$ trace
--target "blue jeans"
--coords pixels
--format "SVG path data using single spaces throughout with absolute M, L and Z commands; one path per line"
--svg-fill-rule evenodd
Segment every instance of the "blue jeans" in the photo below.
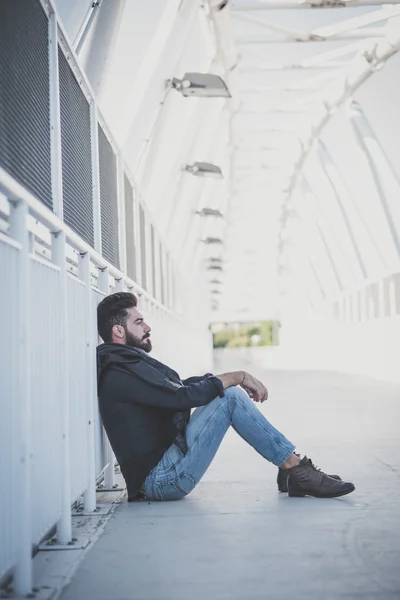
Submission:
M 277 466 L 284 464 L 296 447 L 270 424 L 246 393 L 240 387 L 231 387 L 226 390 L 223 398 L 216 398 L 206 405 L 198 408 L 194 411 L 186 430 L 186 439 L 188 451 L 185 455 L 175 443 L 165 452 L 161 460 L 149 474 L 144 485 L 144 492 L 149 500 L 178 500 L 190 493 L 201 479 L 215 456 L 225 434 L 230 426 L 263 457 Z

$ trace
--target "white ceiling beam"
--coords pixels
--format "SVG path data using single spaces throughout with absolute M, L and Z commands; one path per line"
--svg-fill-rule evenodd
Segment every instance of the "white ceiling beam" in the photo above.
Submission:
M 255 85 L 255 87 L 251 89 L 248 88 L 240 92 L 241 96 L 246 95 L 280 92 L 281 93 L 292 92 L 296 93 L 310 91 L 317 91 L 331 83 L 335 82 L 336 80 L 335 74 L 330 71 L 312 75 L 308 77 L 304 77 L 300 80 L 292 83 L 287 83 L 279 85 Z
M 361 27 L 364 27 L 390 19 L 399 15 L 400 13 L 400 7 L 390 6 L 385 7 L 359 16 L 326 26 L 315 29 L 312 33 L 319 35 L 325 38 L 330 38 L 335 36 L 338 34 L 352 31 Z
M 284 27 L 279 25 L 255 16 L 249 15 L 243 12 L 232 13 L 237 19 L 254 24 L 259 27 L 268 29 L 268 30 L 282 34 L 294 40 L 305 40 L 308 38 L 309 34 L 303 31 L 287 27 Z
M 282 9 L 325 9 L 370 6 L 399 5 L 400 0 L 319 0 L 270 0 L 267 2 L 259 1 L 254 2 L 240 3 L 233 2 L 231 8 L 234 11 L 258 11 Z
M 348 64 L 347 62 L 342 62 L 338 63 L 330 62 L 316 64 L 294 63 L 272 63 L 272 62 L 261 67 L 255 67 L 251 66 L 243 67 L 239 69 L 241 73 L 259 73 L 273 71 L 309 70 L 319 70 L 324 72 L 328 69 L 337 69 L 335 70 L 346 68 Z
M 308 66 L 317 65 L 321 63 L 321 61 L 328 61 L 351 54 L 356 53 L 368 46 L 371 45 L 371 40 L 361 40 L 348 44 L 342 46 L 338 48 L 332 50 L 326 51 L 308 58 L 304 59 L 301 64 Z
M 271 106 L 264 109 L 259 110 L 251 109 L 241 111 L 240 115 L 247 114 L 257 115 L 278 114 L 289 114 L 300 115 L 309 114 L 309 108 L 300 108 L 285 106 L 277 106 L 275 107 Z
M 365 45 L 366 41 L 364 40 L 360 40 L 349 44 L 347 44 L 331 50 L 325 50 L 322 52 L 305 59 L 301 62 L 310 61 L 315 61 L 316 59 L 325 60 L 330 60 L 331 58 L 335 58 L 356 52 L 361 46 Z M 242 47 L 241 52 L 241 58 L 245 55 L 250 55 L 260 59 L 264 62 L 270 60 L 270 52 L 255 48 L 250 45 Z
M 371 40 L 367 40 L 361 40 L 348 44 L 342 46 L 333 50 L 325 51 L 304 59 L 299 63 L 288 65 L 277 64 L 271 63 L 268 55 L 250 46 L 243 48 L 242 53 L 251 55 L 263 61 L 263 65 L 258 66 L 254 64 L 254 67 L 264 70 L 275 70 L 302 69 L 313 68 L 322 69 L 338 68 L 338 64 L 328 62 L 334 59 L 356 53 L 360 50 L 371 44 Z M 326 76 L 331 77 L 331 75 L 324 72 L 320 77 Z M 340 63 L 341 66 L 346 63 Z
M 241 97 L 248 95 L 250 96 L 255 95 L 262 97 L 265 95 L 267 97 L 268 94 L 279 93 L 283 94 L 292 93 L 297 93 L 312 91 L 317 91 L 321 89 L 322 85 L 318 85 L 317 83 L 311 84 L 309 83 L 305 85 L 294 84 L 290 86 L 261 86 L 257 89 L 247 89 L 240 92 Z
M 378 45 L 373 52 L 365 56 L 365 66 L 356 73 L 349 74 L 343 83 L 343 87 L 339 93 L 329 102 L 325 102 L 325 110 L 318 121 L 313 126 L 307 139 L 303 139 L 303 147 L 291 177 L 290 185 L 287 191 L 287 195 L 282 210 L 282 231 L 285 227 L 289 216 L 288 206 L 290 205 L 292 194 L 298 184 L 299 178 L 303 168 L 304 163 L 316 139 L 319 139 L 322 131 L 336 109 L 352 96 L 357 89 L 375 72 L 385 65 L 388 60 L 400 50 L 400 34 L 397 32 L 397 36 L 383 44 Z
M 342 33 L 329 37 L 324 37 L 317 34 L 310 33 L 308 37 L 303 39 L 282 39 L 278 40 L 269 38 L 264 35 L 255 35 L 239 36 L 235 39 L 238 46 L 253 44 L 286 44 L 295 43 L 299 44 L 316 43 L 321 43 L 344 40 L 369 39 L 377 39 L 386 38 L 386 33 L 384 27 L 378 27 L 376 28 L 369 28 L 357 29 L 347 32 Z
M 264 126 L 256 129 L 252 127 L 243 127 L 243 135 L 251 134 L 252 137 L 258 135 L 273 134 L 277 134 L 282 135 L 288 137 L 296 137 L 296 132 L 294 132 L 292 127 L 288 124 L 284 127 L 268 126 Z
M 295 41 L 303 42 L 316 41 L 326 41 L 333 38 L 343 39 L 343 35 L 352 32 L 357 36 L 354 30 L 387 20 L 400 14 L 400 7 L 389 6 L 379 10 L 326 26 L 315 29 L 309 32 L 282 26 L 257 16 L 249 15 L 243 12 L 234 13 L 235 17 L 242 21 L 248 22 L 265 29 L 282 34 Z M 364 28 L 362 38 L 367 30 Z

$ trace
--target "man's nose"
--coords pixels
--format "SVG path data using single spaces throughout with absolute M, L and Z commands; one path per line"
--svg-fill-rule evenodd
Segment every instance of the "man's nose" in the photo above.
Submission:
M 145 333 L 147 334 L 151 332 L 151 328 L 150 326 L 146 324 L 145 329 Z

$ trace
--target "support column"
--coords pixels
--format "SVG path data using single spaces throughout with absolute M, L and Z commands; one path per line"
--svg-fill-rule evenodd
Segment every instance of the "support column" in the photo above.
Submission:
M 20 202 L 10 202 L 10 234 L 21 246 L 19 253 L 18 270 L 17 274 L 19 287 L 18 304 L 18 360 L 19 376 L 17 401 L 18 405 L 20 442 L 18 447 L 19 461 L 19 470 L 15 475 L 18 482 L 18 517 L 15 534 L 18 541 L 17 560 L 14 573 L 14 589 L 17 594 L 26 595 L 30 594 L 32 590 L 32 558 L 31 499 L 31 415 L 31 376 L 30 353 L 31 346 L 30 309 L 31 296 L 29 244 L 29 235 L 27 227 L 28 210 L 26 203 Z
M 115 484 L 114 459 L 114 455 L 109 441 L 106 436 L 106 454 L 108 465 L 104 473 L 104 487 L 108 489 L 112 489 Z M 109 293 L 109 270 L 107 266 L 106 268 L 99 270 L 99 289 L 107 296 Z
M 57 524 L 57 540 L 59 544 L 68 544 L 72 539 L 71 498 L 71 494 L 69 406 L 69 372 L 67 294 L 66 245 L 66 239 L 65 232 L 52 233 L 52 260 L 59 268 L 59 300 L 61 317 L 60 328 L 60 349 L 63 368 L 61 372 L 62 380 L 60 384 L 60 399 L 62 407 L 62 464 L 60 465 L 62 474 L 61 481 L 61 516 Z M 52 12 L 49 18 L 49 61 L 50 95 L 51 147 L 51 166 L 53 211 L 63 221 L 62 163 L 60 104 L 59 74 L 58 53 L 58 26 L 56 14 Z
M 329 181 L 343 219 L 344 224 L 346 229 L 358 263 L 359 267 L 364 278 L 368 278 L 368 273 L 356 241 L 352 226 L 349 219 L 346 209 L 337 190 L 331 175 L 326 165 L 328 165 L 336 169 L 332 159 L 326 147 L 319 140 L 318 149 L 318 154 L 323 169 Z
M 318 236 L 320 239 L 330 266 L 333 276 L 340 291 L 343 291 L 343 284 L 332 253 L 328 243 L 327 242 L 323 232 L 317 215 L 314 214 L 314 224 L 317 231 Z M 320 205 L 316 198 L 309 187 L 307 182 L 303 178 L 303 186 L 304 184 L 303 193 L 303 212 L 304 208 L 308 210 L 309 216 L 311 214 L 305 198 L 305 194 L 309 189 L 314 199 L 316 204 L 320 209 Z
M 65 233 L 61 231 L 52 235 L 52 255 L 53 261 L 59 268 L 59 301 L 61 315 L 60 324 L 60 352 L 62 365 L 59 397 L 62 407 L 62 443 L 61 488 L 61 516 L 57 524 L 57 543 L 67 545 L 72 539 L 71 498 L 70 444 L 70 415 L 69 404 L 70 400 L 69 387 L 70 367 L 69 363 L 68 316 L 67 296 L 68 298 L 67 283 L 66 254 L 66 238 Z
M 397 182 L 400 189 L 400 182 L 396 174 L 385 155 L 369 123 L 360 106 L 357 102 L 353 101 L 350 105 L 348 110 L 348 114 L 356 139 L 361 150 L 366 158 L 369 165 L 376 189 L 395 248 L 398 258 L 400 258 L 400 232 L 397 231 L 390 205 L 387 201 L 382 176 L 373 159 L 366 143 L 365 138 L 369 137 L 375 142 Z
M 94 415 L 94 404 L 96 384 L 95 369 L 95 345 L 93 337 L 94 322 L 94 318 L 92 314 L 92 296 L 90 266 L 90 257 L 88 253 L 79 256 L 79 276 L 86 286 L 85 303 L 85 320 L 86 324 L 85 331 L 87 351 L 86 407 L 86 422 L 88 473 L 87 486 L 84 495 L 84 508 L 86 512 L 93 512 L 96 508 L 96 483 L 95 460 L 95 438 Z

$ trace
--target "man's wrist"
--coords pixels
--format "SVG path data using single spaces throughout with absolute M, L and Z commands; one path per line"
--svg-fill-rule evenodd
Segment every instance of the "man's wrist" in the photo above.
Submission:
M 222 374 L 217 376 L 221 381 L 225 389 L 229 387 L 237 386 L 238 385 L 242 385 L 244 381 L 246 376 L 246 372 L 242 371 L 238 371 L 229 373 Z

